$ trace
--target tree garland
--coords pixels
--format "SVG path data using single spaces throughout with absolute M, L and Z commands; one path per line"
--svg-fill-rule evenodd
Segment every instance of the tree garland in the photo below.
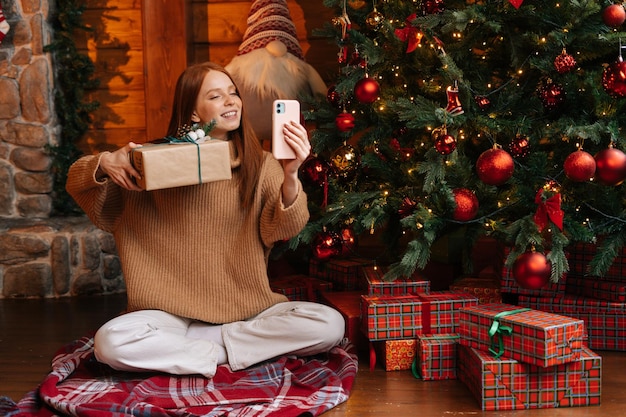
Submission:
M 75 30 L 92 30 L 83 24 L 82 19 L 85 6 L 82 1 L 66 0 L 56 0 L 56 12 L 51 18 L 51 23 L 53 30 L 52 42 L 44 47 L 44 52 L 52 52 L 55 68 L 56 85 L 55 98 L 55 107 L 61 130 L 58 145 L 46 147 L 53 159 L 52 172 L 54 179 L 52 196 L 53 200 L 52 215 L 65 216 L 80 214 L 82 211 L 65 190 L 68 168 L 80 156 L 80 152 L 76 144 L 87 131 L 92 120 L 91 115 L 100 105 L 95 101 L 88 101 L 85 97 L 86 91 L 93 90 L 99 86 L 99 80 L 93 78 L 95 66 L 92 60 L 87 56 L 79 52 L 74 39 Z

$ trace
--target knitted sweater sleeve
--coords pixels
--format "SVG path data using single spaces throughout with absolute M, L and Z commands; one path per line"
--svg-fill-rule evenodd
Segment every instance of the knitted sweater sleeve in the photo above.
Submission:
M 118 223 L 122 210 L 122 189 L 107 177 L 100 179 L 95 178 L 100 162 L 102 154 L 92 155 L 85 156 L 77 160 L 69 169 L 66 187 L 67 191 L 95 225 L 103 230 L 109 232 L 113 232 Z
M 268 154 L 266 158 L 265 162 L 259 182 L 263 207 L 261 212 L 260 227 L 261 238 L 264 244 L 269 247 L 274 243 L 281 240 L 289 239 L 299 233 L 304 227 L 309 219 L 309 213 L 307 203 L 307 196 L 299 183 L 299 191 L 296 200 L 287 208 L 282 201 L 282 184 L 284 177 L 283 170 L 278 161 Z

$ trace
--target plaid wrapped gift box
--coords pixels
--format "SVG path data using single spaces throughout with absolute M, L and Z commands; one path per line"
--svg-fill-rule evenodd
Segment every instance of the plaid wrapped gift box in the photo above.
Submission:
M 367 337 L 370 341 L 381 340 L 391 340 L 415 338 L 420 334 L 439 333 L 456 333 L 459 320 L 459 310 L 463 307 L 478 305 L 478 299 L 470 294 L 450 291 L 436 291 L 429 294 L 417 294 L 401 296 L 375 296 L 363 295 L 361 304 L 362 310 L 362 326 Z
M 414 375 L 424 380 L 434 380 L 457 379 L 457 346 L 459 339 L 459 334 L 452 334 L 422 335 L 418 336 L 418 345 L 413 370 Z
M 375 342 L 375 349 L 378 355 L 383 358 L 384 362 L 382 365 L 386 371 L 392 371 L 409 370 L 414 362 L 417 345 L 417 339 L 407 339 L 405 340 L 391 340 Z
M 376 263 L 372 260 L 360 258 L 332 259 L 327 261 L 323 261 L 313 258 L 309 264 L 309 275 L 332 283 L 335 290 L 342 291 L 351 291 L 365 288 L 366 284 L 363 272 L 363 267 L 373 265 Z
M 332 291 L 332 283 L 318 279 L 305 275 L 298 274 L 270 280 L 270 288 L 275 292 L 285 295 L 291 301 L 308 301 L 315 302 L 319 301 L 321 292 L 326 291 Z
M 597 252 L 599 245 L 590 243 L 577 243 L 568 247 L 568 260 L 570 267 L 569 274 L 575 276 L 584 276 L 588 275 L 588 267 L 590 263 L 595 256 Z M 595 277 L 593 278 L 604 279 L 619 281 L 623 281 L 626 276 L 626 248 L 625 246 L 617 256 L 608 270 L 602 277 Z
M 539 408 L 549 408 L 600 405 L 601 395 L 602 358 L 587 348 L 582 348 L 580 360 L 546 368 L 520 362 L 502 357 L 498 359 L 486 352 L 464 346 L 459 346 L 459 378 L 469 389 L 481 405 L 481 410 L 515 410 Z
M 580 295 L 602 300 L 618 302 L 626 302 L 626 281 L 620 280 L 614 280 L 597 277 L 587 276 L 582 277 L 570 274 L 567 279 L 566 292 L 575 295 Z
M 365 266 L 363 271 L 367 284 L 369 295 L 404 295 L 416 293 L 430 293 L 430 281 L 416 275 L 409 278 L 401 278 L 391 281 L 387 281 L 383 279 L 384 275 L 388 271 L 388 267 L 380 266 Z
M 461 309 L 459 326 L 460 344 L 491 352 L 495 356 L 505 356 L 518 361 L 545 367 L 551 366 L 574 361 L 579 358 L 585 336 L 585 326 L 582 320 L 537 310 L 506 304 L 493 303 L 467 307 Z
M 497 303 L 501 303 L 502 299 L 499 282 L 491 278 L 469 277 L 464 277 L 454 282 L 449 288 L 451 291 L 461 291 L 477 296 L 479 304 Z
M 585 297 L 567 296 L 562 297 L 571 300 L 567 301 L 559 299 L 544 297 L 519 296 L 519 305 L 540 310 L 564 314 L 584 321 L 587 335 L 587 344 L 591 349 L 603 350 L 626 351 L 626 312 L 618 308 L 608 309 L 602 306 L 618 303 L 610 303 L 606 301 L 589 299 L 582 301 L 576 301 Z M 578 308 L 577 305 L 593 305 L 593 308 Z
M 503 263 L 500 281 L 501 292 L 506 293 L 539 296 L 553 296 L 566 293 L 566 276 L 565 274 L 557 283 L 549 282 L 542 288 L 536 290 L 532 289 L 526 289 L 519 286 L 516 281 L 511 270 Z M 505 248 L 505 260 L 510 252 L 510 248 Z

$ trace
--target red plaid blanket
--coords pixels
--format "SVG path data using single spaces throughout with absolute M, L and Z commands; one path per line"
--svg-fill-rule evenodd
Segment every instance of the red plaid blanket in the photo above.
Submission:
M 31 416 L 48 417 L 61 415 L 106 417 L 131 415 L 151 417 L 168 416 L 279 416 L 284 417 L 305 415 L 316 416 L 346 401 L 349 397 L 357 370 L 357 357 L 348 351 L 346 346 L 335 347 L 329 354 L 305 358 L 285 357 L 241 371 L 233 372 L 227 365 L 219 366 L 216 375 L 211 380 L 200 376 L 174 376 L 166 374 L 118 372 L 96 361 L 93 355 L 93 338 L 84 337 L 61 349 L 52 361 L 52 370 L 39 387 L 16 404 L 7 404 L 7 398 L 0 406 L 0 411 L 8 412 L 8 416 Z

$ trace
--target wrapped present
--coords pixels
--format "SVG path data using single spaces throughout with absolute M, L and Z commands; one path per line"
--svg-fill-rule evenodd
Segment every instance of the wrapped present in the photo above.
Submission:
M 484 304 L 462 308 L 460 312 L 459 332 L 461 344 L 487 351 L 496 357 L 505 356 L 523 362 L 546 367 L 574 361 L 579 358 L 586 333 L 583 320 L 537 310 L 506 304 Z
M 382 266 L 372 266 L 363 267 L 363 272 L 366 280 L 369 295 L 405 295 L 413 293 L 429 293 L 430 289 L 430 282 L 417 274 L 409 278 L 401 278 L 390 281 L 385 281 L 384 276 L 389 268 Z
M 570 266 L 570 275 L 579 276 L 584 276 L 588 275 L 588 268 L 590 263 L 597 253 L 599 244 L 585 243 L 577 243 L 568 247 L 568 262 Z M 605 274 L 601 277 L 593 277 L 595 278 L 619 281 L 623 281 L 626 276 L 626 247 L 624 247 L 614 260 Z
M 137 171 L 141 174 L 141 178 L 137 180 L 137 185 L 146 190 L 153 190 L 192 185 L 221 180 L 227 180 L 232 178 L 229 142 L 220 140 L 212 139 L 200 144 L 184 143 L 172 143 L 150 144 L 132 149 L 130 154 L 131 162 Z
M 375 347 L 377 354 L 384 360 L 382 365 L 386 371 L 393 371 L 410 370 L 415 358 L 417 343 L 417 339 L 407 339 L 405 340 L 394 340 L 380 341 L 375 343 Z M 371 368 L 373 368 L 375 364 L 370 364 Z
M 566 275 L 560 278 L 558 282 L 555 283 L 550 281 L 542 288 L 538 289 L 527 289 L 519 286 L 516 281 L 511 270 L 504 263 L 502 270 L 500 281 L 501 292 L 504 293 L 518 294 L 536 296 L 553 296 L 566 293 Z M 511 248 L 505 248 L 505 255 L 508 256 Z
M 619 309 L 606 308 L 606 304 L 616 304 L 601 300 L 577 300 L 585 297 L 565 296 L 565 301 L 559 298 L 520 296 L 519 301 L 520 306 L 567 315 L 584 321 L 587 337 L 586 345 L 593 349 L 603 350 L 626 351 L 626 312 Z M 592 308 L 577 308 L 576 305 L 596 305 Z
M 582 350 L 579 360 L 546 368 L 524 363 L 504 357 L 495 358 L 487 352 L 464 346 L 459 346 L 459 378 L 469 389 L 481 405 L 481 410 L 513 410 L 600 405 L 601 395 L 602 358 L 585 346 Z
M 418 377 L 424 380 L 434 380 L 457 379 L 457 346 L 459 338 L 459 334 L 442 334 L 432 335 L 418 335 L 418 343 L 415 361 L 413 368 L 413 374 Z
M 454 282 L 450 287 L 450 291 L 460 291 L 472 294 L 478 298 L 479 304 L 498 303 L 502 303 L 502 298 L 500 290 L 500 284 L 498 281 L 491 278 L 469 277 L 463 277 Z
M 581 312 L 617 312 L 626 313 L 626 303 L 622 302 L 614 302 L 587 297 L 566 294 L 558 297 L 539 297 L 521 296 L 517 299 L 519 304 L 531 304 L 530 300 L 539 307 L 538 310 L 553 312 L 558 314 L 571 315 Z
M 597 299 L 618 302 L 626 302 L 626 280 L 615 280 L 589 276 L 577 276 L 569 273 L 567 280 L 566 290 L 569 294 L 585 296 Z
M 334 308 L 341 313 L 345 321 L 345 337 L 349 339 L 355 346 L 359 350 L 368 350 L 368 342 L 361 330 L 361 292 L 355 291 L 350 292 L 346 291 L 342 292 L 333 292 L 322 292 L 319 301 Z
M 343 259 L 339 258 L 323 261 L 313 258 L 309 264 L 309 275 L 313 277 L 328 281 L 332 283 L 335 290 L 342 291 L 352 291 L 366 288 L 364 275 L 363 271 L 363 267 L 373 265 L 376 263 L 372 260 L 360 258 L 347 258 Z
M 270 279 L 270 286 L 273 291 L 285 295 L 291 301 L 310 301 L 315 302 L 319 301 L 321 292 L 332 290 L 332 283 L 301 274 L 297 274 L 276 279 Z
M 456 333 L 459 320 L 459 312 L 461 308 L 478 304 L 478 299 L 470 294 L 458 292 L 444 291 L 436 291 L 429 294 L 416 294 L 401 296 L 362 296 L 362 326 L 367 337 L 370 341 L 381 340 L 391 340 L 415 338 L 420 334 L 438 333 Z

